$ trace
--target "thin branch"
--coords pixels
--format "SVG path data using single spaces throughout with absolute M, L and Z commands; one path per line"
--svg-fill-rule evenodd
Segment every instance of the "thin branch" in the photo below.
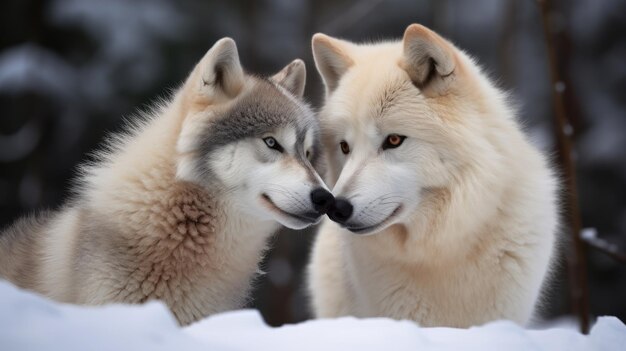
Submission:
M 595 228 L 585 228 L 581 233 L 580 237 L 586 244 L 595 249 L 611 257 L 617 261 L 624 263 L 626 263 L 626 253 L 620 251 L 619 246 L 599 237 Z

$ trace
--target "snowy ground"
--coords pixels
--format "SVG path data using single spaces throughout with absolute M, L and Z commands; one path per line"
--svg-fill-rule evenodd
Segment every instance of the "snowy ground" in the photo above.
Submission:
M 626 326 L 615 317 L 600 317 L 588 337 L 567 329 L 525 330 L 509 322 L 496 322 L 467 330 L 447 328 L 420 328 L 412 322 L 391 320 L 382 318 L 360 320 L 353 318 L 313 321 L 276 328 L 267 327 L 257 311 L 243 310 L 213 316 L 186 328 L 180 329 L 163 304 L 154 302 L 141 306 L 112 306 L 88 308 L 59 304 L 20 290 L 0 280 L 0 350 L 12 351 L 27 350 L 225 350 L 425 350 L 617 350 L 623 350 L 626 343 Z

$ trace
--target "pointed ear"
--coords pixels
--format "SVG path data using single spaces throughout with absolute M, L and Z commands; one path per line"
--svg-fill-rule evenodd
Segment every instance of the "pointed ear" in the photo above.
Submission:
M 323 80 L 326 87 L 326 91 L 327 95 L 333 92 L 336 88 L 340 79 L 345 73 L 354 63 L 352 59 L 348 54 L 350 43 L 318 33 L 312 37 L 312 50 L 316 66 Z
M 402 67 L 408 74 L 415 85 L 421 90 L 427 94 L 434 95 L 442 95 L 446 93 L 451 83 L 455 78 L 456 72 L 455 54 L 454 49 L 451 44 L 434 32 L 423 26 L 418 24 L 412 24 L 406 29 L 403 39 L 403 58 Z
M 306 70 L 304 62 L 300 59 L 296 59 L 289 64 L 273 76 L 270 79 L 284 88 L 301 99 L 304 93 L 306 79 Z
M 244 75 L 242 67 L 240 63 L 236 45 L 233 39 L 229 38 L 223 38 L 216 42 L 210 50 L 204 56 L 196 68 L 199 72 L 201 78 L 199 83 L 200 89 L 203 93 L 212 96 L 223 94 L 230 98 L 234 97 L 239 94 L 243 86 L 244 80 Z

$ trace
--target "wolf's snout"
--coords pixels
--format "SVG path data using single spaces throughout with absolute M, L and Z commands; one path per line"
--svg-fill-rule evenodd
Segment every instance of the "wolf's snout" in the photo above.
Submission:
M 335 200 L 333 195 L 328 191 L 322 188 L 317 188 L 312 191 L 310 195 L 314 208 L 317 212 L 322 213 L 326 213 L 333 204 Z
M 330 207 L 327 212 L 330 219 L 338 223 L 343 224 L 349 219 L 353 212 L 353 207 L 351 203 L 347 200 L 343 198 L 337 198 Z

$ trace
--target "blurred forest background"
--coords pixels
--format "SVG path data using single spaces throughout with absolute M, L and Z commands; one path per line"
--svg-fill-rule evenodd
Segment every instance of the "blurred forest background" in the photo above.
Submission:
M 475 57 L 520 106 L 520 117 L 533 141 L 543 149 L 554 153 L 552 90 L 539 8 L 534 0 L 372 0 L 353 2 L 340 0 L 182 1 L 152 0 L 2 0 L 0 10 L 0 227 L 35 209 L 58 207 L 67 196 L 78 163 L 87 158 L 107 133 L 119 131 L 123 119 L 181 83 L 196 62 L 220 37 L 229 36 L 236 40 L 244 66 L 250 71 L 270 75 L 298 56 L 306 60 L 308 73 L 306 97 L 315 106 L 321 105 L 324 91 L 310 55 L 310 38 L 316 31 L 356 41 L 399 38 L 408 24 L 421 23 L 442 34 Z M 560 69 L 563 76 L 567 111 L 572 120 L 575 142 L 575 155 L 583 226 L 596 228 L 600 236 L 626 248 L 626 0 L 558 0 L 548 16 L 557 39 Z M 257 281 L 252 303 L 273 326 L 310 318 L 303 281 L 313 230 L 302 232 L 281 231 L 262 266 L 267 273 Z M 592 315 L 616 315 L 626 322 L 626 266 L 590 249 L 587 258 Z M 566 266 L 563 262 L 552 287 L 544 317 L 550 319 L 570 313 Z

